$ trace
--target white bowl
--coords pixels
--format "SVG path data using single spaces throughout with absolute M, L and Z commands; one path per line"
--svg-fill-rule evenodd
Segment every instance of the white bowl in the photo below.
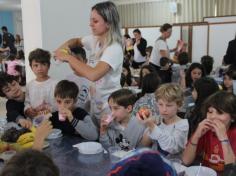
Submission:
M 188 167 L 185 171 L 185 176 L 197 176 L 197 173 L 198 173 L 198 175 L 199 176 L 217 176 L 217 173 L 212 169 L 207 167 L 201 166 L 190 166 L 192 167 Z M 198 171 L 199 171 L 199 167 L 201 167 L 200 170 L 199 174 Z
M 78 148 L 79 152 L 83 154 L 97 154 L 103 152 L 103 148 L 101 144 L 97 142 L 84 142 L 74 145 L 74 147 Z

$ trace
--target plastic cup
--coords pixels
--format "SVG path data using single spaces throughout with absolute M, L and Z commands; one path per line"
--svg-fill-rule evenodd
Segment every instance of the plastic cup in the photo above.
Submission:
M 111 146 L 113 147 L 109 147 L 108 150 L 110 158 L 111 163 L 115 163 L 119 161 L 120 160 L 119 153 L 121 150 L 121 148 L 117 146 Z
M 66 120 L 64 116 L 62 114 L 58 113 L 59 121 L 65 121 Z

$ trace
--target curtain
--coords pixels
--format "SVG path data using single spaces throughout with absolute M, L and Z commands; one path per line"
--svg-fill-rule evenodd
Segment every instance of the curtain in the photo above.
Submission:
M 174 23 L 197 22 L 203 22 L 203 17 L 208 16 L 215 16 L 215 10 L 216 0 L 162 0 L 164 1 L 150 2 L 141 2 L 130 4 L 122 4 L 117 6 L 120 14 L 122 27 L 147 26 L 154 26 L 161 25 L 165 23 Z M 176 15 L 170 12 L 170 2 L 177 2 L 178 11 Z M 236 0 L 230 0 L 232 2 Z M 220 1 L 222 0 L 217 0 Z M 229 0 L 224 0 L 227 1 Z
M 217 0 L 217 16 L 233 15 L 236 15 L 236 0 Z

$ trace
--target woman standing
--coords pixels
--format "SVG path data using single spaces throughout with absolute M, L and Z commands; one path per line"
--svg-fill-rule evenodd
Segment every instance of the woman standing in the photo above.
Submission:
M 90 26 L 92 31 L 92 35 L 80 38 L 71 39 L 66 42 L 55 51 L 55 58 L 62 61 L 68 62 L 71 67 L 78 75 L 86 78 L 93 82 L 90 87 L 91 101 L 91 114 L 95 119 L 96 125 L 100 124 L 101 114 L 109 110 L 107 100 L 110 94 L 116 90 L 121 88 L 120 84 L 120 80 L 122 69 L 123 56 L 122 43 L 122 38 L 120 30 L 120 21 L 118 12 L 116 7 L 113 2 L 108 1 L 99 3 L 92 7 L 90 22 Z M 77 46 L 83 47 L 91 53 L 90 57 L 88 59 L 88 65 L 80 61 L 73 56 L 65 52 L 65 48 L 68 52 L 70 47 L 74 47 Z
M 152 66 L 158 71 L 160 70 L 160 58 L 165 57 L 169 58 L 170 60 L 170 52 L 172 52 L 176 50 L 176 48 L 170 50 L 167 44 L 166 40 L 171 37 L 172 31 L 172 26 L 170 24 L 166 23 L 167 24 L 162 25 L 160 29 L 161 35 L 155 42 L 151 55 L 151 57 L 149 63 Z

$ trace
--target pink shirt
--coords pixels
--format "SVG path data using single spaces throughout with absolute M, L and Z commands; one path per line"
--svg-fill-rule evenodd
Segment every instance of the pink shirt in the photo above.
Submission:
M 14 61 L 6 61 L 7 65 L 7 74 L 15 76 L 17 76 L 21 74 L 19 72 L 15 70 L 16 66 L 16 65 L 20 65 L 20 62 L 16 60 L 12 60 Z

